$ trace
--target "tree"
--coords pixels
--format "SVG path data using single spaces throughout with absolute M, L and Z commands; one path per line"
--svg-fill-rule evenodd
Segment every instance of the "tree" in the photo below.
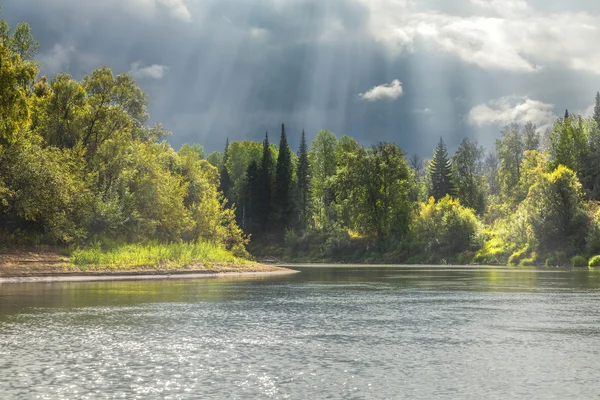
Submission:
M 310 184 L 310 169 L 308 157 L 308 149 L 304 129 L 302 133 L 298 155 L 297 175 L 298 193 L 299 198 L 298 205 L 298 215 L 299 227 L 301 230 L 305 230 L 307 226 L 309 218 Z
M 517 188 L 519 184 L 521 175 L 521 165 L 523 158 L 524 144 L 519 125 L 515 123 L 503 127 L 502 135 L 502 139 L 497 139 L 495 145 L 497 154 L 500 164 L 498 172 L 498 176 L 500 183 L 500 189 L 503 199 L 507 202 L 516 202 L 523 199 L 518 197 Z
M 31 105 L 29 97 L 31 87 L 38 72 L 36 64 L 30 60 L 37 47 L 31 36 L 29 25 L 25 23 L 19 24 L 13 33 L 3 17 L 0 21 L 0 141 L 4 144 L 14 143 L 18 134 L 26 128 L 31 122 Z
M 220 182 L 219 186 L 221 191 L 225 197 L 227 206 L 232 204 L 231 199 L 231 192 L 230 194 L 232 184 L 229 173 L 227 169 L 228 154 L 229 146 L 229 141 L 227 137 L 226 141 L 225 148 L 223 155 L 223 167 L 219 170 L 220 174 Z
M 577 251 L 584 247 L 586 231 L 583 227 L 587 226 L 588 218 L 583 200 L 583 193 L 575 172 L 561 165 L 550 173 L 543 173 L 530 189 L 527 197 L 521 206 L 526 210 L 527 220 L 531 228 L 532 238 L 531 247 L 543 252 L 553 252 L 563 250 Z
M 550 138 L 550 145 L 549 154 L 552 167 L 556 168 L 560 165 L 567 167 L 576 173 L 586 189 L 592 189 L 594 178 L 590 168 L 594 160 L 590 160 L 590 137 L 592 137 L 595 129 L 595 121 L 591 118 L 584 118 L 578 115 L 571 115 L 568 119 L 562 120 L 557 120 L 554 125 Z
M 419 253 L 441 258 L 455 255 L 467 250 L 471 247 L 472 240 L 479 228 L 479 223 L 472 210 L 463 206 L 448 195 L 436 202 L 432 196 L 429 201 L 420 204 L 417 216 L 412 226 L 412 230 L 416 238 L 416 243 Z
M 433 159 L 432 160 L 428 167 L 428 173 L 430 181 L 430 195 L 437 200 L 441 199 L 447 195 L 453 194 L 454 190 L 452 179 L 452 169 L 450 159 L 447 152 L 446 146 L 441 137 L 440 140 L 434 151 Z
M 336 191 L 338 195 L 338 201 L 348 200 L 345 205 L 350 208 L 350 218 L 351 227 L 365 234 L 375 234 L 380 240 L 390 236 L 400 238 L 407 232 L 413 209 L 412 197 L 415 189 L 409 166 L 403 152 L 396 144 L 388 143 L 381 143 L 369 149 L 362 147 L 357 148 L 352 154 L 348 154 L 347 162 L 339 171 L 335 178 Z
M 254 233 L 258 231 L 260 227 L 256 224 L 260 221 L 260 215 L 257 213 L 260 208 L 259 204 L 261 200 L 260 185 L 259 176 L 260 178 L 260 170 L 257 162 L 253 160 L 248 167 L 246 173 L 246 190 L 244 210 L 244 217 L 242 220 L 242 227 L 247 232 Z
M 535 124 L 531 122 L 527 122 L 524 126 L 523 133 L 524 150 L 531 150 L 538 151 L 540 148 L 540 136 L 538 132 Z
M 257 213 L 258 221 L 261 230 L 264 234 L 266 232 L 271 218 L 273 175 L 273 160 L 268 138 L 268 132 L 266 132 L 263 144 L 262 158 L 257 180 L 258 186 L 258 203 L 255 208 Z
M 600 92 L 597 92 L 595 100 L 595 103 L 593 117 L 598 127 L 599 125 L 600 127 Z
M 498 195 L 500 192 L 500 186 L 498 176 L 499 165 L 499 161 L 496 152 L 493 150 L 488 152 L 484 161 L 484 173 L 487 183 L 489 194 L 494 195 Z
M 457 196 L 460 200 L 462 205 L 473 209 L 478 213 L 483 213 L 485 204 L 483 181 L 483 162 L 484 150 L 476 141 L 465 138 L 461 143 L 453 158 L 452 167 L 452 176 Z
M 334 134 L 325 130 L 320 130 L 311 144 L 311 148 L 309 152 L 309 162 L 311 174 L 311 182 L 313 206 L 313 216 L 317 227 L 328 229 L 332 228 L 332 220 L 334 217 L 334 211 L 331 206 L 336 197 L 332 187 L 332 179 L 336 172 L 336 156 L 337 140 Z
M 278 223 L 277 229 L 283 229 L 288 228 L 291 221 L 292 211 L 291 196 L 292 188 L 293 168 L 291 158 L 291 151 L 288 145 L 284 124 L 282 124 L 278 157 L 277 159 L 273 202 L 277 215 Z

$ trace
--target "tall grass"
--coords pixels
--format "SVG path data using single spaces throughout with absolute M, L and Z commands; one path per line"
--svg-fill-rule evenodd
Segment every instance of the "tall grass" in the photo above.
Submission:
M 155 243 L 145 244 L 130 244 L 105 250 L 99 247 L 74 250 L 71 255 L 71 264 L 83 269 L 94 268 L 102 268 L 121 269 L 145 267 L 160 268 L 181 268 L 196 264 L 202 264 L 206 266 L 215 265 L 242 265 L 249 264 L 249 261 L 234 256 L 231 252 L 216 245 L 204 242 L 184 243 L 162 244 Z

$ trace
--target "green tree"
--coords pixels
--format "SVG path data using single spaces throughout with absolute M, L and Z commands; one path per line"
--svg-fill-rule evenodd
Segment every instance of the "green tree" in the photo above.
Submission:
M 332 187 L 332 179 L 336 173 L 336 156 L 337 140 L 334 134 L 326 130 L 322 130 L 317 133 L 316 138 L 312 141 L 309 153 L 309 162 L 311 174 L 311 178 L 312 198 L 313 202 L 312 207 L 316 227 L 320 229 L 331 229 L 335 213 L 332 203 L 335 199 L 335 193 Z
M 524 126 L 523 131 L 523 140 L 524 150 L 531 150 L 538 151 L 540 148 L 540 136 L 538 132 L 535 124 L 531 122 L 527 122 Z
M 552 173 L 543 173 L 531 187 L 527 197 L 521 206 L 526 210 L 527 220 L 532 233 L 531 247 L 542 252 L 550 253 L 561 250 L 575 252 L 584 248 L 586 231 L 583 227 L 587 226 L 588 220 L 581 185 L 573 171 L 560 164 Z
M 258 221 L 261 230 L 264 234 L 266 232 L 272 217 L 272 199 L 273 175 L 273 158 L 269 143 L 268 132 L 267 132 L 264 139 L 261 164 L 259 169 L 257 183 L 258 181 L 258 195 L 259 201 L 255 208 L 257 213 Z
M 415 238 L 416 249 L 418 253 L 438 258 L 450 257 L 472 248 L 473 240 L 479 229 L 479 223 L 472 209 L 464 207 L 456 200 L 447 195 L 436 202 L 432 196 L 428 202 L 421 203 L 417 215 L 412 226 L 412 231 Z
M 497 139 L 495 144 L 497 155 L 499 162 L 498 176 L 500 184 L 500 191 L 503 198 L 506 202 L 513 203 L 522 200 L 519 196 L 517 189 L 521 178 L 521 166 L 525 146 L 519 125 L 514 123 L 504 127 L 501 139 Z
M 282 229 L 289 228 L 292 215 L 292 198 L 291 200 L 293 171 L 291 151 L 288 144 L 284 124 L 282 124 L 281 134 L 276 169 L 273 203 L 278 221 L 277 228 Z
M 452 167 L 445 144 L 441 137 L 440 140 L 434 151 L 433 158 L 428 167 L 428 173 L 431 187 L 430 188 L 430 195 L 437 200 L 441 199 L 447 195 L 454 193 L 454 187 L 452 181 Z
M 227 204 L 230 205 L 231 203 L 231 189 L 232 183 L 227 167 L 229 152 L 228 154 L 229 146 L 229 141 L 227 137 L 226 141 L 225 148 L 223 155 L 223 159 L 222 161 L 223 165 L 219 171 L 220 173 L 220 184 L 219 186 L 221 191 L 225 197 Z
M 485 206 L 485 201 L 483 181 L 483 164 L 484 150 L 476 141 L 465 138 L 461 143 L 453 158 L 452 167 L 453 172 L 452 174 L 454 185 L 456 189 L 456 195 L 464 206 L 471 208 L 480 214 L 483 213 Z
M 302 133 L 298 155 L 297 174 L 298 194 L 299 198 L 298 205 L 298 215 L 299 227 L 301 230 L 305 230 L 308 224 L 309 218 L 309 205 L 311 192 L 310 185 L 310 169 L 308 157 L 308 149 L 304 129 Z
M 412 198 L 415 190 L 414 184 L 408 163 L 403 152 L 396 144 L 388 143 L 382 143 L 370 149 L 359 148 L 351 154 L 347 154 L 347 162 L 339 171 L 335 178 L 338 198 L 348 200 L 347 205 L 351 211 L 351 227 L 364 234 L 373 234 L 381 239 L 391 236 L 399 239 L 407 232 L 413 208 Z

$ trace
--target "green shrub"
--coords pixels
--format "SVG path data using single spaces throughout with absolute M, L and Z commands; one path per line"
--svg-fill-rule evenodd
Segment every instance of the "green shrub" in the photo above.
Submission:
M 106 251 L 99 247 L 74 250 L 71 256 L 71 264 L 84 269 L 102 269 L 106 268 L 115 269 L 125 269 L 143 267 L 168 267 L 180 268 L 195 264 L 241 265 L 249 263 L 248 261 L 235 257 L 232 253 L 221 246 L 205 242 L 185 243 L 161 244 L 156 243 L 144 244 L 132 244 L 119 247 Z
M 529 248 L 524 248 L 514 252 L 509 258 L 508 261 L 508 265 L 514 265 L 512 266 L 519 265 L 519 264 L 525 257 L 527 253 L 528 249 Z
M 475 253 L 470 251 L 466 251 L 459 254 L 456 259 L 456 263 L 459 265 L 468 265 L 472 263 L 475 255 Z
M 576 267 L 583 267 L 588 265 L 588 261 L 585 257 L 578 255 L 577 255 L 571 258 L 571 266 Z
M 533 266 L 537 264 L 537 254 L 534 252 L 532 252 L 529 258 L 524 258 L 519 262 L 519 266 Z
M 477 252 L 472 262 L 483 265 L 490 264 L 496 265 L 501 264 L 505 264 L 506 256 L 505 251 L 503 247 L 500 239 L 496 238 L 492 238 L 484 243 L 483 247 Z
M 588 265 L 591 267 L 599 267 L 600 265 L 600 255 L 599 255 L 592 257 L 589 261 Z
M 546 259 L 545 264 L 546 267 L 553 267 L 558 265 L 558 261 L 557 260 L 554 256 L 551 256 Z
M 478 250 L 477 246 L 481 246 L 481 240 L 477 237 L 480 229 L 480 224 L 472 209 L 464 207 L 456 200 L 447 196 L 436 202 L 432 197 L 426 202 L 420 204 L 420 208 L 412 226 L 412 231 L 414 235 L 418 251 L 442 258 L 450 257 L 467 250 Z

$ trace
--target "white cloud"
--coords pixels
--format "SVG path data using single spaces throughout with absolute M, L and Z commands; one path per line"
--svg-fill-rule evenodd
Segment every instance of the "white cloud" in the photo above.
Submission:
M 73 46 L 65 46 L 61 44 L 57 43 L 53 47 L 49 52 L 40 55 L 38 59 L 41 63 L 42 67 L 47 68 L 52 74 L 62 71 L 66 70 L 75 53 L 75 50 Z
M 169 8 L 171 16 L 178 19 L 182 20 L 186 22 L 190 22 L 192 20 L 192 16 L 184 1 L 185 0 L 156 0 L 160 3 L 168 8 Z
M 425 108 L 423 109 L 415 109 L 414 111 L 415 113 L 427 116 L 429 116 L 433 114 L 433 111 L 429 108 Z
M 501 15 L 513 15 L 525 12 L 530 10 L 529 6 L 525 0 L 471 0 L 471 3 L 485 9 L 489 9 Z
M 514 122 L 522 124 L 530 121 L 536 124 L 539 130 L 543 131 L 547 127 L 551 126 L 558 117 L 553 113 L 554 105 L 535 100 L 530 99 L 526 96 L 517 96 L 513 95 L 491 100 L 487 103 L 478 105 L 472 108 L 469 113 L 467 118 L 467 122 L 472 125 L 480 126 L 487 125 L 505 125 Z
M 131 70 L 127 73 L 136 79 L 143 79 L 147 78 L 152 79 L 162 79 L 168 71 L 168 67 L 163 65 L 155 64 L 148 66 L 143 66 L 143 63 L 139 62 L 135 62 L 131 64 Z
M 397 78 L 390 83 L 383 84 L 372 88 L 364 93 L 360 93 L 358 96 L 360 99 L 368 101 L 391 100 L 395 100 L 403 95 L 403 90 L 401 82 Z
M 520 72 L 535 72 L 544 67 L 561 66 L 576 70 L 600 74 L 600 43 L 597 39 L 600 35 L 600 15 L 586 12 L 570 12 L 550 13 L 530 7 L 524 0 L 471 0 L 470 14 L 456 15 L 421 8 L 423 3 L 410 0 L 359 0 L 370 11 L 369 32 L 375 40 L 384 44 L 395 54 L 413 50 L 417 43 L 424 41 L 443 51 L 454 54 L 464 61 L 488 69 L 499 69 Z M 490 9 L 495 15 L 486 15 Z

